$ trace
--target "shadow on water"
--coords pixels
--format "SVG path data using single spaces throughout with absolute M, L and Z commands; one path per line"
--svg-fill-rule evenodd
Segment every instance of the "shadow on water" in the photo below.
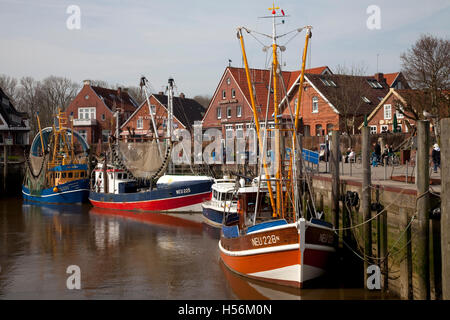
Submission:
M 298 290 L 247 279 L 232 272 L 221 263 L 218 246 L 221 231 L 204 223 L 200 214 L 169 214 L 92 208 L 89 204 L 77 205 L 44 205 L 33 203 L 25 203 L 19 198 L 2 198 L 0 204 L 0 298 L 7 299 L 169 299 L 379 299 L 384 297 L 378 292 L 367 292 L 357 287 L 349 287 L 346 278 L 353 279 L 355 272 L 346 265 L 336 269 L 337 275 L 333 273 L 312 288 Z M 81 290 L 67 290 L 67 267 L 71 265 L 78 265 L 81 271 Z

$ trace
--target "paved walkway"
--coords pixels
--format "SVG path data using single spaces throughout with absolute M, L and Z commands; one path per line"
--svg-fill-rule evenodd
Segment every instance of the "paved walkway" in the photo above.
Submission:
M 371 165 L 371 173 L 372 183 L 389 186 L 410 189 L 416 189 L 415 183 L 408 183 L 390 180 L 390 176 L 402 176 L 404 178 L 408 169 L 408 176 L 416 177 L 415 168 L 410 166 L 407 169 L 406 165 L 402 165 L 393 167 L 389 166 L 385 168 L 384 166 L 372 167 Z M 341 162 L 339 167 L 341 179 L 358 181 L 362 183 L 362 164 L 354 163 L 343 163 Z M 329 172 L 329 163 L 320 162 L 319 169 L 319 175 L 323 176 L 327 176 L 331 178 L 331 174 Z M 437 173 L 432 172 L 430 167 L 430 177 L 433 179 L 441 179 L 441 173 L 439 168 Z M 439 193 L 441 190 L 441 185 L 430 185 L 433 191 Z

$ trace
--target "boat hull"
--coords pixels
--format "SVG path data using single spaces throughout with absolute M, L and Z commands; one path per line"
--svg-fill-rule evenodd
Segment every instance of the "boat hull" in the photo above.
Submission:
M 210 225 L 214 227 L 220 228 L 221 227 L 224 220 L 224 211 L 222 207 L 220 210 L 212 206 L 211 206 L 207 203 L 203 203 L 202 206 L 202 214 L 205 222 Z M 239 220 L 239 216 L 238 216 L 237 212 L 227 212 L 227 219 L 226 224 L 230 224 L 234 222 Z
M 267 228 L 269 230 L 260 230 L 234 238 L 226 238 L 222 236 L 219 245 L 221 258 L 226 266 L 233 271 L 244 276 L 264 281 L 292 287 L 302 287 L 304 283 L 319 277 L 324 274 L 331 257 L 334 252 L 334 236 L 331 229 L 309 226 L 306 232 L 306 243 L 300 251 L 300 239 L 296 223 Z
M 186 182 L 182 185 L 179 184 L 165 188 L 158 188 L 153 190 L 140 192 L 116 194 L 108 193 L 100 193 L 92 191 L 89 194 L 89 199 L 93 206 L 101 208 L 124 210 L 153 211 L 158 212 L 202 212 L 201 203 L 211 199 L 211 181 L 205 181 L 192 183 Z
M 55 192 L 53 187 L 44 189 L 37 191 L 30 191 L 26 186 L 22 185 L 22 194 L 24 199 L 28 201 L 38 202 L 45 203 L 82 203 L 88 201 L 89 189 L 89 179 L 79 179 L 81 180 L 76 180 L 63 184 L 57 186 L 58 190 Z

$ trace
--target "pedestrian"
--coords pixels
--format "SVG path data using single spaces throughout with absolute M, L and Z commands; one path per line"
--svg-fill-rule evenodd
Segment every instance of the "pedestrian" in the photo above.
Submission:
M 437 173 L 437 168 L 439 167 L 440 169 L 440 149 L 438 143 L 434 144 L 432 154 L 432 159 L 434 166 L 434 173 Z

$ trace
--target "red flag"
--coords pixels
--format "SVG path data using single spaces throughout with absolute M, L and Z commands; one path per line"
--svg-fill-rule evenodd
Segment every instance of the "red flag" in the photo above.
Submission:
M 281 12 L 284 17 L 285 13 L 284 12 L 281 8 Z

